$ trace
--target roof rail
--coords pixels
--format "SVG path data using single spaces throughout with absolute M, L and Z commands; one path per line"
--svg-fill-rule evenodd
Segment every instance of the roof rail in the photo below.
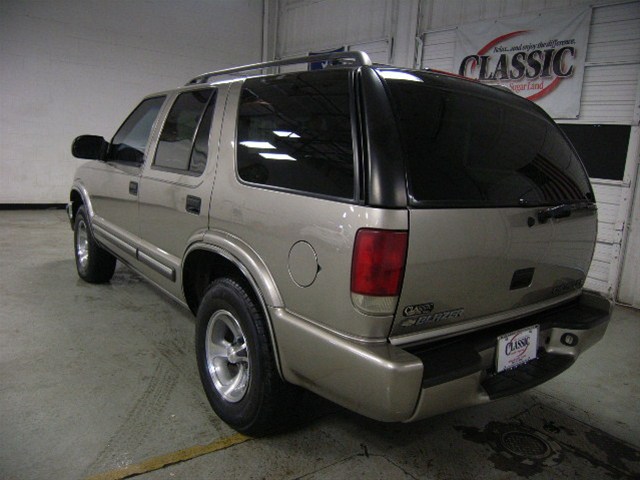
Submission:
M 271 67 L 298 64 L 306 64 L 324 61 L 351 60 L 344 64 L 357 66 L 368 65 L 372 65 L 370 58 L 365 52 L 357 51 L 351 51 L 347 52 L 341 52 L 325 53 L 300 57 L 277 60 L 236 67 L 205 73 L 198 76 L 189 81 L 186 85 L 206 83 L 208 79 L 212 77 L 254 70 Z

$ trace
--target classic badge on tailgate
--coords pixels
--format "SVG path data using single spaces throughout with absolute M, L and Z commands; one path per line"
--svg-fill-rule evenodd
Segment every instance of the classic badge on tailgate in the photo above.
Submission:
M 404 317 L 409 317 L 418 315 L 422 315 L 430 313 L 434 308 L 434 303 L 423 303 L 425 304 L 414 305 L 410 305 L 404 308 L 403 313 Z
M 430 314 L 420 315 L 405 319 L 400 325 L 405 328 L 409 327 L 420 326 L 437 323 L 445 320 L 462 318 L 464 312 L 464 308 L 461 308 L 452 310 Z M 408 307 L 403 311 L 407 312 Z

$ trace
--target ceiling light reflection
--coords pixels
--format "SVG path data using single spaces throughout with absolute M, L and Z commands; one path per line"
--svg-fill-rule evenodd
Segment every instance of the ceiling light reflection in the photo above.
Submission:
M 273 133 L 279 137 L 288 138 L 300 138 L 300 135 L 290 131 L 280 130 L 274 130 Z
M 276 147 L 269 143 L 270 142 L 260 141 L 244 141 L 240 142 L 240 144 L 248 148 L 257 149 L 275 149 Z
M 263 157 L 264 158 L 271 160 L 281 160 L 294 161 L 298 161 L 294 158 L 287 154 L 271 153 L 260 153 L 259 155 Z

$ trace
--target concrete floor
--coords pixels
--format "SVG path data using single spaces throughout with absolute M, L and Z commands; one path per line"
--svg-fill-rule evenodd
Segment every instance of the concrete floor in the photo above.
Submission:
M 140 479 L 285 478 L 325 479 L 342 478 L 393 479 L 640 478 L 640 312 L 618 307 L 603 341 L 584 354 L 570 370 L 539 388 L 492 404 L 468 409 L 413 424 L 382 424 L 359 416 L 311 395 L 304 400 L 304 414 L 295 429 L 263 439 L 246 439 L 237 435 L 211 412 L 201 387 L 194 359 L 194 321 L 192 316 L 125 268 L 119 267 L 110 285 L 91 286 L 77 279 L 73 258 L 72 234 L 62 210 L 50 211 L 0 211 L 0 410 L 0 479 L 34 479 L 125 478 L 122 467 L 137 465 Z M 515 441 L 526 441 L 530 455 L 516 456 L 506 448 Z

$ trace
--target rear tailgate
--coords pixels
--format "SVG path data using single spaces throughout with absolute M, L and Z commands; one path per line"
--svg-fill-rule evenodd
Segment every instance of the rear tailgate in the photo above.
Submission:
M 404 281 L 391 333 L 392 337 L 407 336 L 406 341 L 415 341 L 417 331 L 420 338 L 441 336 L 493 324 L 548 307 L 578 294 L 586 276 L 594 250 L 597 224 L 593 192 L 585 171 L 575 151 L 555 123 L 538 106 L 514 94 L 473 82 L 435 73 L 409 71 L 399 74 L 391 70 L 379 69 L 380 76 L 385 80 L 398 127 L 406 167 L 409 207 L 409 244 Z
M 431 331 L 434 337 L 491 324 L 535 311 L 576 295 L 583 283 L 592 257 L 596 232 L 595 214 L 591 211 L 581 211 L 566 218 L 556 219 L 529 227 L 529 219 L 537 217 L 537 209 L 517 209 L 501 209 L 411 210 L 408 254 L 403 288 L 391 335 L 400 336 L 412 334 L 418 331 Z

